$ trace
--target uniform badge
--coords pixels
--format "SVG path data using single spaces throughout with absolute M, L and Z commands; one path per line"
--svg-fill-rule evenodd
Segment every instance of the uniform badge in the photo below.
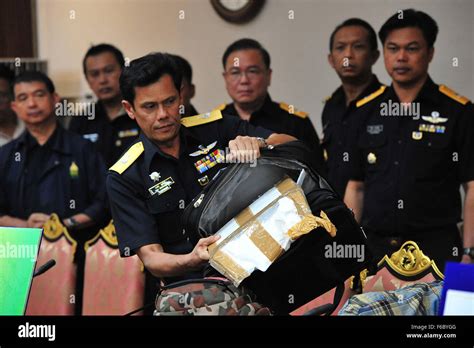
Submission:
M 119 138 L 132 137 L 137 136 L 139 132 L 138 129 L 134 128 L 132 129 L 119 131 L 118 136 Z
M 434 133 L 442 134 L 445 133 L 446 127 L 447 126 L 443 126 L 432 124 L 420 124 L 419 127 L 419 131 L 423 132 Z
M 372 164 L 376 163 L 377 159 L 377 158 L 375 154 L 371 152 L 371 153 L 368 154 L 367 159 L 368 163 L 371 164 Z
M 423 133 L 418 131 L 417 133 L 417 131 L 413 131 L 412 134 L 412 139 L 416 140 L 420 140 L 422 139 Z
M 198 172 L 202 174 L 219 163 L 224 163 L 225 161 L 225 154 L 223 150 L 217 149 L 208 155 L 194 163 L 194 165 Z
M 79 169 L 76 163 L 73 161 L 70 166 L 69 171 L 70 177 L 73 178 L 77 178 L 79 175 Z
M 152 181 L 157 182 L 158 182 L 161 177 L 160 173 L 159 173 L 155 171 L 156 172 L 152 172 L 149 176 Z
M 198 179 L 198 181 L 201 186 L 205 186 L 209 183 L 209 179 L 207 175 L 206 175 L 203 177 Z
M 443 117 L 440 117 L 440 115 L 438 111 L 433 111 L 431 114 L 431 116 L 422 116 L 422 119 L 425 121 L 435 124 L 443 123 L 447 122 L 448 119 Z
M 368 125 L 367 128 L 367 133 L 368 133 L 372 135 L 376 135 L 381 133 L 382 131 L 383 133 L 383 126 L 382 124 L 380 125 Z
M 166 192 L 171 189 L 171 185 L 175 183 L 173 179 L 170 177 L 168 177 L 168 178 L 160 182 L 153 186 L 148 189 L 149 192 L 152 196 L 156 194 L 160 195 Z
M 98 138 L 99 138 L 99 134 L 97 133 L 91 133 L 89 134 L 85 134 L 84 133 L 83 138 L 90 141 L 94 143 L 97 142 Z
M 202 155 L 207 155 L 212 148 L 214 148 L 217 143 L 217 141 L 214 142 L 206 146 L 200 145 L 198 146 L 199 150 L 189 154 L 189 156 L 194 157 L 196 157 Z

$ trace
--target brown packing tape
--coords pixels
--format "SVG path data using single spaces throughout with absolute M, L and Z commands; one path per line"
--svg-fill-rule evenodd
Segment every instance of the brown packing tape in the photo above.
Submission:
M 261 214 L 267 210 L 268 207 L 255 216 L 249 208 L 245 209 L 234 218 L 239 227 L 218 244 L 217 243 L 210 245 L 208 249 L 210 254 L 211 261 L 211 265 L 224 275 L 228 277 L 235 283 L 239 283 L 250 275 L 230 256 L 222 251 L 227 243 L 232 243 L 239 234 L 245 233 L 256 247 L 264 254 L 269 261 L 274 262 L 284 251 L 281 246 L 263 226 L 257 219 Z M 304 217 L 300 223 L 292 227 L 288 233 L 291 238 L 295 239 L 304 234 L 307 233 L 320 226 L 324 227 L 328 232 L 332 231 L 331 226 L 332 225 L 327 216 L 321 218 L 313 216 L 303 193 L 293 180 L 287 178 L 279 183 L 275 186 L 281 194 L 280 199 L 285 196 L 291 199 L 297 208 L 297 212 L 300 217 Z M 276 200 L 268 204 L 274 205 Z
M 221 250 L 219 248 L 211 258 L 211 265 L 226 276 L 236 283 L 240 283 L 244 279 L 250 275 L 241 267 L 229 256 Z
M 208 251 L 211 258 L 215 253 L 216 252 L 218 247 L 217 242 L 214 242 L 214 243 L 208 246 Z
M 249 221 L 255 217 L 248 207 L 242 211 L 238 216 L 234 218 L 239 227 L 228 235 L 225 239 L 221 239 L 219 243 L 216 242 L 208 246 L 208 250 L 211 257 L 219 250 L 223 248 L 228 243 L 232 241 L 238 235 L 242 233 L 242 227 Z
M 311 214 L 311 211 L 307 202 L 306 198 L 302 192 L 301 190 L 297 189 L 295 191 L 289 192 L 287 196 L 294 202 L 297 209 L 297 211 L 300 216 L 304 216 L 308 214 Z
M 337 230 L 334 224 L 330 220 L 326 214 L 321 210 L 321 217 L 317 217 L 311 214 L 307 214 L 301 221 L 289 229 L 288 234 L 292 240 L 295 240 L 301 236 L 308 233 L 317 228 L 320 227 L 324 228 L 330 235 L 331 237 L 335 237 Z
M 296 183 L 291 179 L 289 178 L 287 178 L 285 179 L 276 185 L 276 187 L 282 195 L 284 195 L 291 190 L 298 187 L 297 186 Z
M 310 212 L 306 199 L 304 195 L 294 181 L 290 178 L 287 178 L 282 181 L 276 185 L 276 187 L 282 196 L 288 195 L 292 199 L 297 203 L 298 207 L 298 214 L 303 215 Z M 252 212 L 248 206 L 234 218 L 238 225 L 242 227 L 248 222 L 254 219 L 256 217 Z M 306 207 L 305 211 L 299 207 Z M 274 202 L 269 203 L 274 205 Z M 281 197 L 277 198 L 280 199 Z
M 234 218 L 238 225 L 241 227 L 254 218 L 254 216 L 251 210 L 247 207 Z
M 252 233 L 249 238 L 260 251 L 272 262 L 276 260 L 284 251 L 280 245 L 265 229 L 258 221 L 254 222 L 255 229 Z

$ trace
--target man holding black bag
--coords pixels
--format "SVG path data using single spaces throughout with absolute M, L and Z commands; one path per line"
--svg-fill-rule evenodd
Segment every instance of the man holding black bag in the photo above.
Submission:
M 126 257 L 136 253 L 150 272 L 165 283 L 181 280 L 202 277 L 202 268 L 210 258 L 206 247 L 218 240 L 216 236 L 201 239 L 193 246 L 181 225 L 180 218 L 185 207 L 226 163 L 227 146 L 234 160 L 250 160 L 259 156 L 259 148 L 295 140 L 291 136 L 277 134 L 260 127 L 254 127 L 236 118 L 223 118 L 220 111 L 181 119 L 179 114 L 181 75 L 171 56 L 157 52 L 132 61 L 129 67 L 125 68 L 120 79 L 120 87 L 124 98 L 123 105 L 129 116 L 137 121 L 142 132 L 136 141 L 110 169 L 107 180 L 107 186 L 114 222 L 116 228 L 121 256 Z

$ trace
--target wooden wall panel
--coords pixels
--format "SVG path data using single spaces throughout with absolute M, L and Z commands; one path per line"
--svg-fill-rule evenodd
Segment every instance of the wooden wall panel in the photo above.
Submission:
M 4 58 L 11 57 L 35 57 L 34 47 L 33 10 L 34 0 L 0 0 L 0 57 Z

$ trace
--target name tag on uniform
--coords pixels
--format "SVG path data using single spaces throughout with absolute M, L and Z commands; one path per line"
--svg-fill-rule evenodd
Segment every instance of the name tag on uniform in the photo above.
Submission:
M 148 189 L 149 192 L 152 196 L 156 194 L 160 195 L 166 192 L 171 189 L 171 185 L 175 183 L 172 177 L 168 177 L 168 178 L 160 182 L 153 186 Z

